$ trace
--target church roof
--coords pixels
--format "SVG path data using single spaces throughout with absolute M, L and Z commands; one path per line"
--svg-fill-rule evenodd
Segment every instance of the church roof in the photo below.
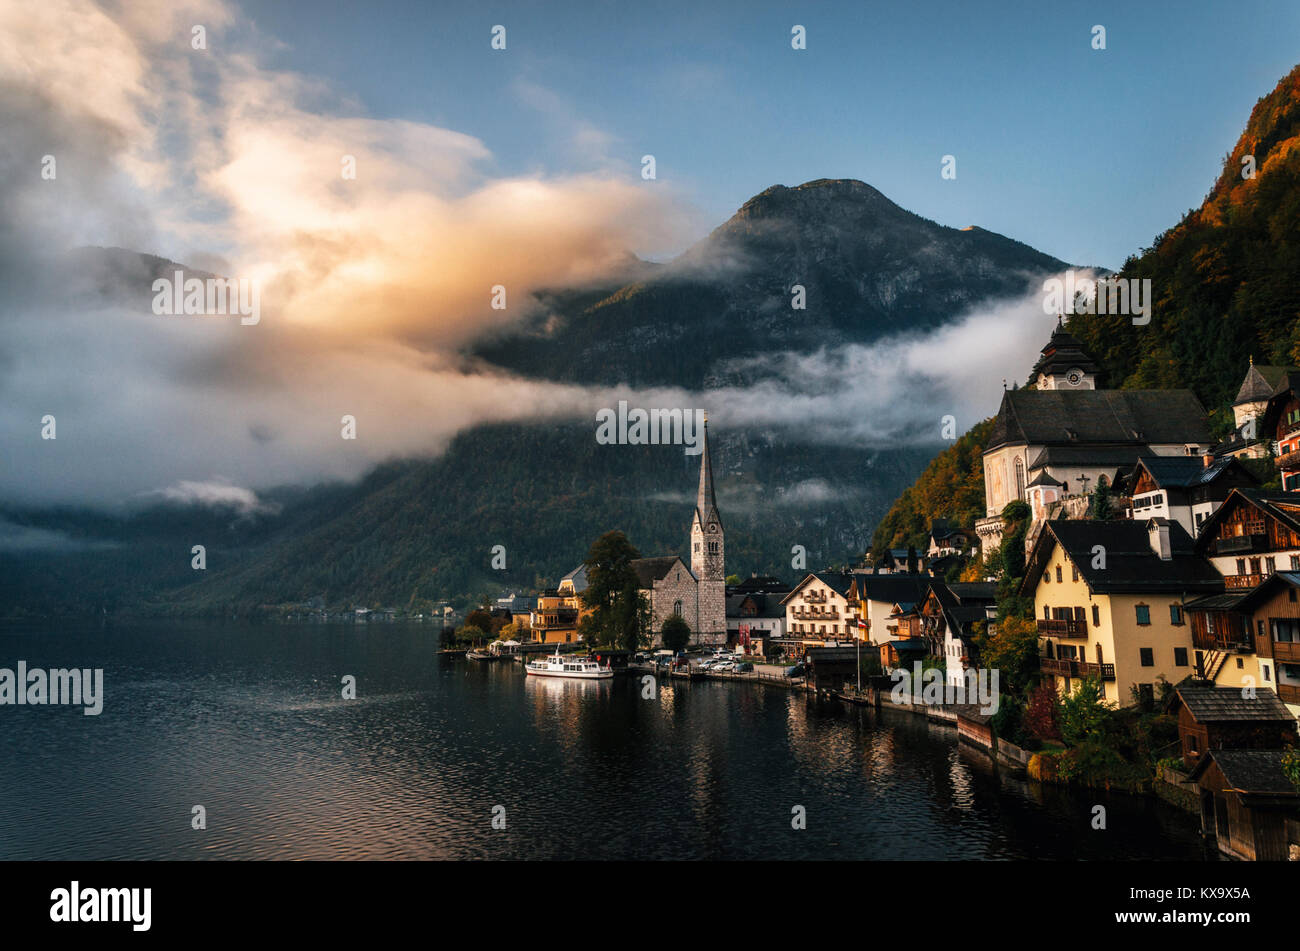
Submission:
M 1020 389 L 1005 391 L 985 452 L 1010 444 L 1057 446 L 1104 444 L 1112 446 L 1145 446 L 1149 444 L 1209 443 L 1210 437 L 1205 410 L 1191 390 L 1041 390 Z
M 715 494 L 706 419 L 703 426 L 701 462 L 699 485 L 697 497 L 696 516 L 702 526 L 714 521 L 718 524 L 720 531 L 723 527 L 722 522 L 717 506 Z
M 662 580 L 674 566 L 681 561 L 680 557 L 674 555 L 636 559 L 630 562 L 633 569 L 637 573 L 640 589 L 652 589 L 654 581 Z M 685 570 L 694 578 L 689 569 L 682 563 Z
M 1233 405 L 1239 405 L 1251 402 L 1266 401 L 1271 397 L 1288 372 L 1294 372 L 1295 368 L 1280 366 L 1262 366 L 1251 363 Z
M 1081 342 L 1059 324 L 1042 350 L 1040 358 L 1033 368 L 1031 376 L 1036 377 L 1041 373 L 1051 374 L 1064 372 L 1070 369 L 1077 368 L 1086 373 L 1097 373 L 1101 368 L 1087 352 Z

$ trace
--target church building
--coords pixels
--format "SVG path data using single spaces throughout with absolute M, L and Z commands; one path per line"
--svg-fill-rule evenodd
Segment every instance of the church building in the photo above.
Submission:
M 692 518 L 690 533 L 690 567 L 678 555 L 636 559 L 632 564 L 638 575 L 641 590 L 649 602 L 654 643 L 659 645 L 664 622 L 674 615 L 680 615 L 692 629 L 692 643 L 710 646 L 723 646 L 727 641 L 724 530 L 716 502 L 706 420 L 703 435 L 697 502 Z

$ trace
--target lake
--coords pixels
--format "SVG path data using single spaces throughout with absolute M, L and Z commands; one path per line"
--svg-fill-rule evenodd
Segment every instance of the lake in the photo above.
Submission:
M 639 677 L 590 682 L 527 678 L 516 663 L 481 664 L 439 656 L 437 627 L 405 624 L 253 626 L 222 622 L 144 622 L 39 626 L 10 622 L 0 628 L 0 668 L 104 668 L 103 713 L 93 717 L 71 706 L 0 706 L 0 859 L 976 859 L 1212 859 L 1200 841 L 1197 818 L 1154 800 L 1046 787 L 996 771 L 985 756 L 956 742 L 955 730 L 897 710 L 872 711 L 757 684 L 662 681 L 647 700 Z M 1107 808 L 1107 829 L 1091 828 L 1095 804 Z M 342 699 L 344 676 L 356 677 L 356 700 Z M 206 811 L 206 830 L 190 826 L 196 804 Z M 806 829 L 791 828 L 795 806 L 805 809 Z

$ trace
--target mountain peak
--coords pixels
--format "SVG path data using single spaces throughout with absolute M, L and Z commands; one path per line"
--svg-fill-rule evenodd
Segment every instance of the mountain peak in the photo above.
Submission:
M 880 191 L 860 180 L 820 178 L 795 186 L 773 185 L 746 201 L 731 220 L 797 216 L 803 214 L 824 215 L 829 208 L 834 207 L 841 213 L 849 211 L 858 212 L 874 209 L 909 214 L 891 201 Z

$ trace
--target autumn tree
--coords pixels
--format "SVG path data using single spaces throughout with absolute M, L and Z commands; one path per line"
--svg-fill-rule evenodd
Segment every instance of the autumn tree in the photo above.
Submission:
M 630 651 L 637 648 L 646 625 L 649 608 L 645 596 L 641 593 L 639 580 L 632 562 L 641 555 L 620 530 L 603 534 L 592 546 L 585 561 L 588 585 L 581 595 L 582 602 L 591 612 L 582 622 L 579 632 L 590 644 L 617 646 Z

